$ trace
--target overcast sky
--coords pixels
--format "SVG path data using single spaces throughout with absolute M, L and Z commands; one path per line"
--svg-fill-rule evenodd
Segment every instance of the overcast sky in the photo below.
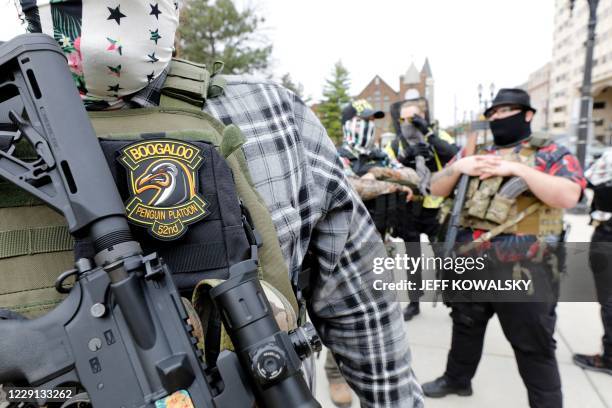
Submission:
M 321 97 L 323 85 L 336 61 L 341 60 L 348 69 L 352 80 L 351 92 L 357 95 L 377 73 L 397 91 L 399 87 L 399 75 L 405 72 L 413 59 L 420 70 L 425 57 L 429 58 L 435 81 L 435 114 L 444 126 L 452 124 L 455 117 L 455 99 L 458 120 L 463 119 L 463 112 L 478 109 L 477 85 L 482 82 L 487 89 L 492 81 L 497 88 L 517 85 L 526 81 L 529 74 L 549 61 L 552 51 L 554 0 L 371 0 L 237 0 L 238 4 L 254 4 L 265 19 L 265 33 L 274 45 L 272 70 L 278 78 L 288 71 L 294 80 L 304 84 L 306 94 L 317 100 Z M 11 0 L 0 0 L 0 41 L 9 39 L 20 30 Z

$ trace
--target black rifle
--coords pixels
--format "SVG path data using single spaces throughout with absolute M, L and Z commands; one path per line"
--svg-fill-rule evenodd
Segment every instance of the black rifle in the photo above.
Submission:
M 460 226 L 460 219 L 462 210 L 464 206 L 469 182 L 469 175 L 463 174 L 458 183 L 455 193 L 452 209 L 449 215 L 443 248 L 443 257 L 445 258 L 453 255 L 453 249 L 455 245 L 457 236 Z
M 227 281 L 210 291 L 237 352 L 222 351 L 214 368 L 203 363 L 186 311 L 167 267 L 155 253 L 143 256 L 140 245 L 133 240 L 124 213 L 124 207 L 100 147 L 68 69 L 64 55 L 52 38 L 41 34 L 21 35 L 0 46 L 0 118 L 10 119 L 0 128 L 4 146 L 0 153 L 0 176 L 40 199 L 65 216 L 70 232 L 76 236 L 89 238 L 94 244 L 95 258 L 76 260 L 76 268 L 61 275 L 55 286 L 61 291 L 68 276 L 74 276 L 76 281 L 67 298 L 46 316 L 32 320 L 0 320 L 0 383 L 23 384 L 45 390 L 68 384 L 80 384 L 86 391 L 94 408 L 154 408 L 157 402 L 180 390 L 187 391 L 195 407 L 253 407 L 255 402 L 262 407 L 318 407 L 300 371 L 301 361 L 320 345 L 310 325 L 288 334 L 280 330 L 257 277 L 257 244 L 251 245 L 251 259 L 232 266 Z M 40 158 L 25 162 L 16 157 L 16 143 L 28 142 Z M 42 405 L 47 401 L 40 397 L 37 402 Z

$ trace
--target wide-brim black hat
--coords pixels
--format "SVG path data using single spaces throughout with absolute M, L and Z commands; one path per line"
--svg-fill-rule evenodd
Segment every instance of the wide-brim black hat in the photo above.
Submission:
M 517 88 L 504 88 L 499 90 L 497 94 L 493 100 L 491 105 L 486 109 L 484 113 L 487 118 L 493 109 L 500 106 L 505 105 L 518 105 L 522 107 L 535 113 L 537 110 L 531 106 L 530 102 L 530 98 L 529 94 L 525 91 L 521 89 Z

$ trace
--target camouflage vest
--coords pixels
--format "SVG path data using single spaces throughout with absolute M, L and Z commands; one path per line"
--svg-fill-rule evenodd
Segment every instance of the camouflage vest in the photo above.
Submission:
M 147 252 L 157 251 L 169 264 L 178 287 L 186 293 L 204 280 L 211 284 L 224 276 L 230 265 L 248 256 L 249 240 L 260 239 L 264 242 L 258 252 L 261 278 L 281 294 L 281 303 L 297 314 L 298 306 L 273 223 L 265 204 L 253 185 L 242 149 L 245 138 L 235 125 L 226 126 L 202 110 L 205 100 L 222 94 L 224 83 L 222 76 L 211 74 L 201 65 L 174 59 L 163 88 L 159 107 L 90 113 L 90 117 L 120 192 L 126 203 L 126 213 L 131 222 L 133 233 Z M 11 185 L 0 179 L 0 309 L 9 309 L 30 317 L 36 317 L 55 307 L 64 298 L 54 289 L 55 281 L 59 274 L 73 267 L 74 254 L 89 256 L 89 244 L 72 238 L 62 217 Z M 258 232 L 257 237 L 244 225 L 250 225 Z M 22 157 L 34 154 L 25 150 Z M 202 294 L 199 285 L 196 294 Z
M 504 224 L 509 226 L 498 233 L 524 234 L 541 236 L 562 234 L 563 229 L 563 210 L 550 207 L 539 200 L 527 189 L 526 185 L 521 179 L 508 177 L 493 177 L 483 180 L 476 177 L 471 177 L 468 187 L 465 204 L 460 222 L 462 227 L 466 228 L 490 231 Z M 535 166 L 535 158 L 537 150 L 542 146 L 536 138 L 530 144 L 503 156 L 504 159 L 523 163 L 531 167 Z M 519 182 L 524 188 L 513 189 L 511 183 Z M 485 150 L 480 150 L 475 154 L 484 154 Z

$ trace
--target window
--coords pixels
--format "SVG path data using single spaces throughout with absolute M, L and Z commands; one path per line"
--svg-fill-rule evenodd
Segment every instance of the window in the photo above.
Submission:
M 604 101 L 600 101 L 598 102 L 594 102 L 593 105 L 593 109 L 605 109 L 606 105 L 606 102 Z
M 556 113 L 563 112 L 567 109 L 566 108 L 565 106 L 559 106 L 557 107 L 556 107 L 552 110 Z
M 556 128 L 564 128 L 565 126 L 565 122 L 555 122 L 554 124 L 553 122 L 553 127 Z
M 593 120 L 593 122 L 594 126 L 599 127 L 604 126 L 604 119 L 599 119 L 597 120 Z

